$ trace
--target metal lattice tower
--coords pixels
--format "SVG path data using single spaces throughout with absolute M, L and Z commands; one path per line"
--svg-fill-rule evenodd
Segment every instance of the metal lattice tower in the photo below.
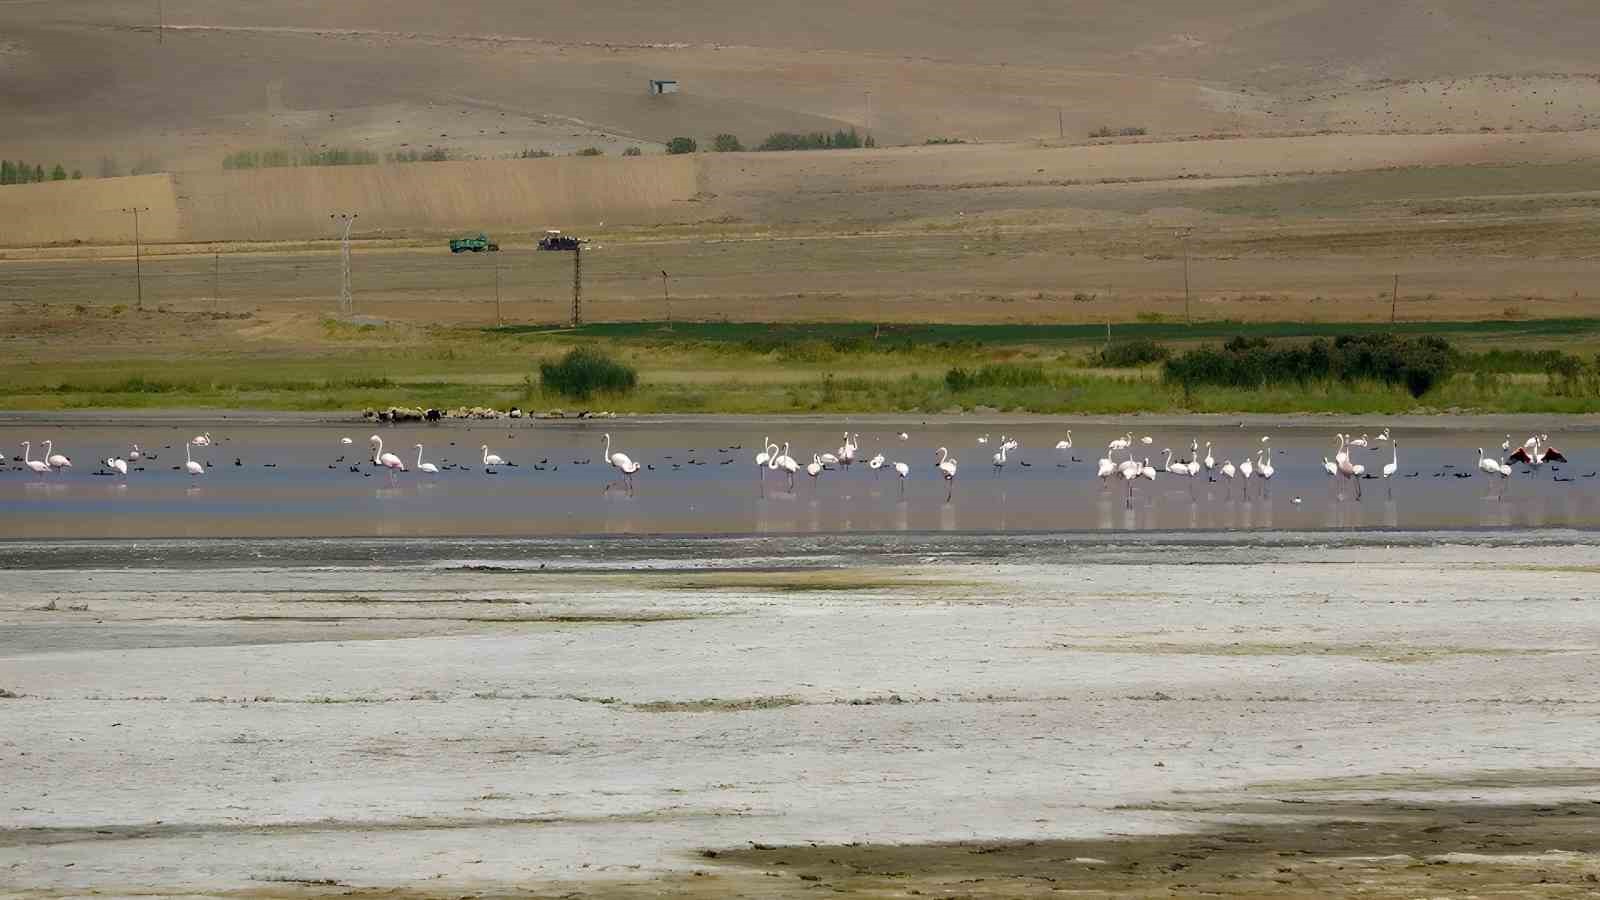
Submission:
M 353 296 L 351 272 L 351 256 L 350 233 L 358 213 L 336 213 L 330 215 L 330 218 L 343 221 L 344 225 L 341 234 L 341 275 L 338 305 L 339 312 L 344 315 L 353 314 Z

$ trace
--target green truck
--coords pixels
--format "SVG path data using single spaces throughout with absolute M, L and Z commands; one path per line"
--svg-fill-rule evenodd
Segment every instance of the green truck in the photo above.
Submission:
M 452 239 L 449 245 L 452 253 L 472 252 L 499 251 L 499 245 L 491 240 L 483 232 L 473 235 Z

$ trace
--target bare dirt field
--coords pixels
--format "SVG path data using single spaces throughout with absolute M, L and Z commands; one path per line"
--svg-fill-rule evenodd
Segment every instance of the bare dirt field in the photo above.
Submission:
M 1095 895 L 1216 890 L 1242 896 L 1538 891 L 1550 897 L 1591 893 L 1597 874 L 1593 744 L 1595 549 L 1572 534 L 1545 539 L 1388 535 L 1383 544 L 1347 539 L 1089 544 L 1042 538 L 861 538 L 698 542 L 346 543 L 8 547 L 0 660 L 0 753 L 11 776 L 0 814 L 0 873 L 17 896 L 144 892 L 244 896 L 523 894 L 531 896 L 811 897 L 819 886 L 876 895 L 1044 896 L 1066 888 Z

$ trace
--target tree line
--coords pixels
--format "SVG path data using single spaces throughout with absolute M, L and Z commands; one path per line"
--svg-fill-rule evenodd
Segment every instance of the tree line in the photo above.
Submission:
M 83 177 L 81 170 L 72 170 L 70 174 L 66 168 L 59 162 L 48 172 L 42 164 L 32 164 L 21 161 L 0 160 L 0 185 L 22 184 L 51 181 L 77 180 Z

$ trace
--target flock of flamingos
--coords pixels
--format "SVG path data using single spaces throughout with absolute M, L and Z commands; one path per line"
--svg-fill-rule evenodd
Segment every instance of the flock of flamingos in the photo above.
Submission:
M 1209 483 L 1224 483 L 1229 497 L 1235 480 L 1248 500 L 1251 481 L 1259 478 L 1262 492 L 1277 472 L 1271 460 L 1270 436 L 1261 436 L 1259 448 L 1236 465 L 1231 458 L 1216 460 L 1211 442 L 1191 441 L 1187 458 L 1175 459 L 1171 448 L 1161 450 L 1166 457 L 1159 467 L 1135 453 L 1154 444 L 1154 438 L 1127 433 L 1108 442 L 1095 470 L 1103 489 L 1120 480 L 1131 507 L 1135 486 L 1141 479 L 1153 482 L 1163 474 L 1192 480 L 1204 474 Z M 1363 479 L 1391 479 L 1399 473 L 1398 443 L 1387 428 L 1374 438 L 1337 434 L 1333 456 L 1321 459 L 1330 483 L 1347 482 L 1353 485 L 1355 499 L 1360 500 Z M 860 433 L 844 432 L 843 443 L 833 452 L 815 452 L 804 465 L 791 454 L 791 445 L 763 438 L 761 451 L 754 456 L 764 494 L 768 472 L 781 473 L 792 493 L 798 475 L 803 472 L 815 485 L 823 473 L 852 467 L 857 461 Z M 1549 435 L 1535 434 L 1515 445 L 1508 434 L 1497 457 L 1478 449 L 1477 473 L 1499 478 L 1501 496 L 1516 462 L 1535 470 L 1547 463 L 1565 463 L 1568 459 L 1549 443 Z M 413 469 L 427 475 L 439 475 L 440 465 L 423 460 L 424 446 L 418 442 L 413 466 L 385 448 L 381 435 L 370 436 L 370 464 L 387 470 L 391 478 Z M 617 478 L 604 484 L 603 493 L 619 487 L 631 495 L 640 469 L 655 470 L 614 449 L 610 434 L 604 434 L 604 462 L 617 471 Z M 13 460 L 40 477 L 65 472 L 73 467 L 70 457 L 55 451 L 53 440 L 45 440 L 42 458 L 32 458 L 32 442 L 22 442 L 23 455 Z M 126 455 L 104 458 L 99 474 L 127 477 L 130 471 L 144 471 L 139 463 L 156 458 L 134 444 Z M 901 495 L 913 470 L 909 463 L 888 459 L 881 451 L 863 462 L 876 478 L 886 467 L 899 478 Z M 191 448 L 214 446 L 210 432 L 194 436 L 186 443 L 183 470 L 194 479 L 205 476 L 209 464 L 195 460 Z M 960 463 L 945 446 L 936 451 L 935 469 L 947 484 L 947 503 L 952 500 Z M 1011 462 L 1010 454 L 1019 449 L 1019 441 L 1001 435 L 989 463 L 997 475 Z M 1388 447 L 1390 459 L 1374 474 L 1352 457 L 1352 449 L 1377 450 Z M 500 466 L 514 466 L 484 445 L 479 458 L 484 472 L 494 474 Z M 1074 448 L 1070 429 L 1053 449 L 1067 453 Z M 980 447 L 991 443 L 987 433 L 976 440 Z M 910 439 L 906 431 L 896 434 L 901 443 Z M 353 445 L 353 438 L 343 437 L 341 445 Z M 1462 472 L 1454 477 L 1471 477 L 1472 472 Z M 1069 453 L 1070 462 L 1084 462 Z M 445 469 L 468 468 L 446 464 Z

